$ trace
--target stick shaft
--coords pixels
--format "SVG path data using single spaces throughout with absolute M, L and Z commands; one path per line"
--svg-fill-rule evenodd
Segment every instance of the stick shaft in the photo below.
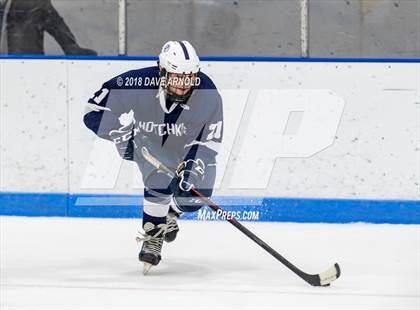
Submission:
M 306 281 L 305 277 L 305 273 L 295 266 L 266 243 L 257 236 L 247 228 L 234 218 L 229 218 L 225 216 L 225 219 L 243 233 L 252 240 L 278 260 L 295 273 L 299 276 Z M 191 191 L 194 195 L 198 197 L 204 202 L 213 210 L 216 212 L 222 212 L 222 214 L 226 214 L 226 211 L 225 211 L 211 200 L 203 195 L 197 190 L 193 188 Z

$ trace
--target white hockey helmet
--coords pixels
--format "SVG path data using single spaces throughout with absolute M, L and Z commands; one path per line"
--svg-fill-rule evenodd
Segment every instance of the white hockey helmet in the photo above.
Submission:
M 183 74 L 196 74 L 200 69 L 199 57 L 198 57 L 194 48 L 188 41 L 168 41 L 163 45 L 161 53 L 159 55 L 159 64 L 161 68 L 170 73 Z

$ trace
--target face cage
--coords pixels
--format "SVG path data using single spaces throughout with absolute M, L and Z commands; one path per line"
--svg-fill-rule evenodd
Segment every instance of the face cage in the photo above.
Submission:
M 164 77 L 165 78 L 165 83 L 163 87 L 165 94 L 166 99 L 170 101 L 170 102 L 177 103 L 177 104 L 184 103 L 188 100 L 192 93 L 195 88 L 195 86 L 191 86 L 189 90 L 186 94 L 182 95 L 179 95 L 170 91 L 168 86 L 169 86 L 166 82 L 167 81 L 168 81 L 169 76 L 169 72 L 168 72 L 163 68 L 162 67 L 160 74 L 160 78 Z

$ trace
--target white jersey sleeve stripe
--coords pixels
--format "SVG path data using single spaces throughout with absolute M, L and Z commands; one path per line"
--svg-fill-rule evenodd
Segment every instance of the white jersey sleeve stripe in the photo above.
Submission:
M 205 146 L 210 149 L 218 153 L 218 152 L 220 148 L 221 142 L 209 141 L 204 142 L 195 140 L 194 141 L 190 143 L 185 145 L 184 148 L 187 148 L 192 146 L 195 145 Z

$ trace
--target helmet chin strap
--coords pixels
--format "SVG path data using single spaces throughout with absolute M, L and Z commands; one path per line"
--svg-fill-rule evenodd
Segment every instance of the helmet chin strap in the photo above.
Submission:
M 176 106 L 177 105 L 172 105 L 170 109 L 168 110 L 166 106 L 166 91 L 165 87 L 162 86 L 162 84 L 166 84 L 167 75 L 165 69 L 161 68 L 160 75 L 160 83 L 158 92 L 156 96 L 159 100 L 159 103 L 161 107 L 165 113 L 170 113 Z
M 165 113 L 170 113 L 175 109 L 178 104 L 177 102 L 174 102 L 168 110 L 166 103 L 166 98 L 167 96 L 166 91 L 163 86 L 160 86 L 158 92 L 157 96 L 155 97 L 159 99 L 159 103 Z

